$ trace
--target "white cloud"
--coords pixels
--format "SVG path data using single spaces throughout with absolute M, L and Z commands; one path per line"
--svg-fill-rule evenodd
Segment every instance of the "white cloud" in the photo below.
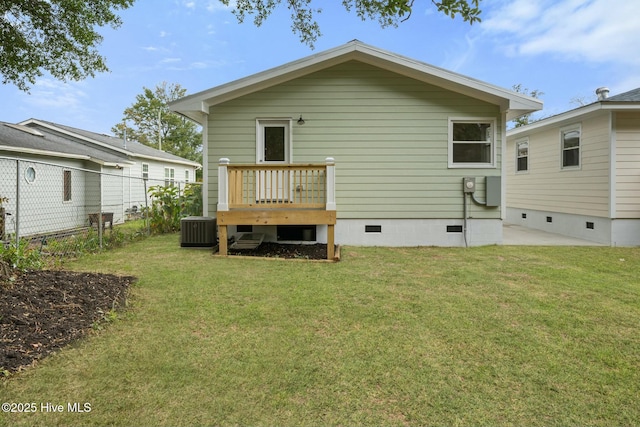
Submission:
M 25 102 L 36 108 L 45 109 L 64 109 L 68 111 L 72 111 L 81 108 L 88 96 L 80 87 L 82 83 L 65 83 L 52 79 L 44 78 L 37 81 L 30 91 L 30 95 Z
M 528 0 L 514 0 L 516 1 L 494 3 L 494 7 L 490 11 L 488 19 L 482 22 L 481 27 L 487 34 L 498 36 L 503 39 L 502 45 L 506 51 L 512 55 L 528 55 L 551 54 L 564 56 L 571 60 L 585 60 L 596 63 L 613 62 L 640 65 L 640 55 L 638 55 L 637 40 L 640 40 L 640 27 L 637 23 L 637 18 L 640 14 L 640 1 L 618 0 L 561 0 L 557 1 L 543 0 L 535 2 Z

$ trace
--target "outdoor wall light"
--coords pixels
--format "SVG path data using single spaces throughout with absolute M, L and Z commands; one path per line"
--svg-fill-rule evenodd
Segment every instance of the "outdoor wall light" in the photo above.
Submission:
M 303 125 L 305 124 L 305 120 L 303 118 L 301 114 L 300 117 L 297 121 L 298 126 L 299 125 Z

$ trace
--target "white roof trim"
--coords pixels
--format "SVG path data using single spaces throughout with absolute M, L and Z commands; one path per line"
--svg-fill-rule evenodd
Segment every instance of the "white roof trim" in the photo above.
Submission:
M 184 159 L 186 160 L 167 159 L 159 157 L 135 153 L 127 149 L 107 144 L 92 138 L 58 127 L 53 124 L 34 119 L 29 119 L 19 123 L 18 126 L 25 126 L 30 123 L 33 123 L 51 130 L 88 142 L 92 144 L 136 158 L 148 159 L 166 163 L 185 165 L 197 168 L 201 166 L 199 163 Z M 120 164 L 112 163 L 103 163 L 106 165 L 120 166 Z M 135 164 L 135 162 L 126 162 L 130 164 Z M 109 137 L 109 135 L 104 135 Z
M 41 137 L 45 136 L 42 133 L 33 128 L 23 125 L 20 124 L 4 123 L 4 125 L 23 132 L 28 133 L 35 136 Z
M 19 125 L 25 126 L 31 123 L 38 125 L 75 138 L 100 146 L 104 148 L 110 149 L 114 151 L 129 155 L 134 155 L 127 150 L 107 144 L 103 143 L 99 141 L 67 130 L 63 128 L 58 127 L 52 124 L 35 119 L 29 119 L 19 123 Z
M 540 100 L 486 83 L 481 81 L 362 43 L 355 40 L 344 45 L 297 60 L 271 69 L 190 95 L 169 103 L 170 109 L 186 116 L 197 122 L 202 121 L 203 113 L 208 114 L 211 106 L 315 72 L 336 65 L 353 60 L 359 61 L 409 77 L 498 105 L 503 112 L 507 112 L 508 120 L 541 109 L 543 104 Z
M 640 110 L 640 102 L 624 101 L 609 102 L 605 100 L 600 101 L 565 112 L 546 118 L 540 120 L 527 125 L 512 129 L 507 131 L 507 137 L 514 137 L 527 132 L 534 131 L 547 127 L 553 126 L 566 121 L 574 121 L 587 115 L 600 111 L 636 111 Z
M 107 166 L 119 168 L 129 167 L 135 164 L 135 162 L 126 161 L 121 163 L 117 162 L 107 162 L 85 155 L 69 154 L 61 152 L 45 150 L 17 147 L 0 145 L 0 150 L 10 152 L 29 154 L 51 157 L 64 158 L 78 160 L 86 160 L 103 166 Z
M 84 155 L 66 154 L 68 153 L 57 152 L 46 150 L 34 149 L 1 145 L 0 146 L 0 150 L 12 152 L 31 154 L 48 156 L 55 157 L 95 161 L 95 159 L 93 159 L 89 156 Z

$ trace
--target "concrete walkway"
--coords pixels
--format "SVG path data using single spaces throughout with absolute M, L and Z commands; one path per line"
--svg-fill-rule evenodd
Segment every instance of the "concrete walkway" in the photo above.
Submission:
M 504 223 L 503 228 L 503 245 L 519 245 L 542 246 L 606 246 L 599 243 L 560 235 L 543 231 L 528 228 L 512 224 Z

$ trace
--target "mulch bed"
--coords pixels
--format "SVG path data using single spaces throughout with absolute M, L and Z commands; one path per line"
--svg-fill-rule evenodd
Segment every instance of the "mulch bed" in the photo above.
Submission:
M 124 307 L 127 290 L 136 278 L 102 274 L 47 270 L 22 273 L 13 273 L 12 281 L 7 277 L 0 277 L 0 378 L 2 371 L 16 372 L 86 334 L 112 311 Z
M 284 244 L 272 242 L 264 242 L 254 249 L 228 249 L 228 255 L 235 255 L 265 257 L 292 259 L 305 259 L 322 260 L 327 258 L 327 244 Z

